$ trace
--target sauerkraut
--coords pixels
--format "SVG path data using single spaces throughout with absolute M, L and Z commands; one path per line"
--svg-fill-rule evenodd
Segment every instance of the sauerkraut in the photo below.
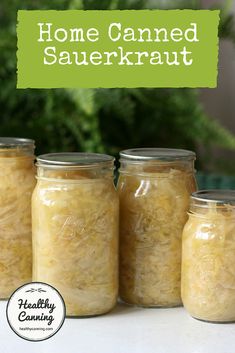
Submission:
M 208 321 L 222 322 L 235 321 L 235 211 L 234 207 L 229 206 L 222 210 L 214 209 L 204 210 L 198 214 L 191 214 L 189 219 L 184 229 L 183 236 L 182 275 L 182 298 L 184 306 L 193 317 Z
M 32 273 L 31 228 L 31 196 L 36 181 L 33 161 L 33 157 L 25 155 L 18 150 L 9 152 L 0 150 L 0 250 L 0 299 L 8 298 L 14 290 L 25 283 L 30 282 L 32 278 Z
M 40 177 L 34 192 L 32 202 L 33 236 L 33 280 L 42 281 L 50 284 L 59 290 L 65 300 L 67 316 L 90 316 L 102 314 L 112 309 L 116 303 L 118 287 L 118 217 L 119 211 L 118 198 L 111 178 L 98 179 L 84 172 L 49 171 L 44 173 L 47 177 Z
M 197 188 L 193 174 L 178 167 L 160 166 L 153 167 L 147 166 L 136 174 L 139 167 L 134 165 L 129 166 L 125 173 L 120 176 L 118 189 L 120 198 L 120 296 L 124 302 L 144 306 L 176 306 L 181 304 L 180 288 L 181 266 L 181 241 L 182 231 L 186 221 L 189 204 L 189 194 Z

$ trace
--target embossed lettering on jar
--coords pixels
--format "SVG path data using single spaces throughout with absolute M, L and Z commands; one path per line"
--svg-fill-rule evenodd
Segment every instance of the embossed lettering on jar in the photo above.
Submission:
M 187 219 L 187 213 L 189 205 L 189 196 L 196 188 L 194 173 L 194 165 L 195 155 L 192 151 L 153 148 L 128 150 L 121 152 L 121 164 L 118 188 L 120 199 L 120 295 L 122 300 L 130 304 L 148 307 L 166 307 L 177 306 L 181 304 L 180 286 L 181 264 L 181 241 L 182 231 Z
M 38 181 L 33 195 L 32 204 L 33 226 L 33 253 L 34 257 L 33 270 L 33 280 L 42 281 L 52 285 L 59 290 L 65 300 L 67 316 L 92 316 L 106 313 L 112 309 L 116 303 L 118 286 L 117 282 L 118 264 L 118 217 L 119 211 L 118 198 L 113 181 L 113 157 L 105 155 L 84 153 L 61 153 L 39 156 L 37 160 L 38 174 Z
M 0 299 L 6 299 L 20 286 L 32 280 L 32 249 L 31 212 L 31 197 L 36 181 L 35 177 L 34 158 L 34 140 L 16 138 L 0 138 L 0 250 Z
M 191 197 L 191 202 L 189 215 L 189 219 L 185 226 L 183 233 L 182 276 L 182 299 L 185 307 L 192 316 L 202 320 L 216 322 L 226 322 L 235 321 L 235 191 L 230 190 L 226 191 L 220 190 L 207 190 L 194 193 Z

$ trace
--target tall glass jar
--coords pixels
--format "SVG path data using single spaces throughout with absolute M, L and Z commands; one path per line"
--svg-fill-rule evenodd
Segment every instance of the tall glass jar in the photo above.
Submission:
M 34 152 L 34 140 L 18 138 L 7 138 L 1 137 L 0 140 L 0 299 L 7 299 L 19 286 L 31 281 L 32 275 L 31 226 L 31 197 L 33 189 L 35 185 Z
M 111 310 L 116 304 L 118 285 L 118 227 L 119 205 L 118 198 L 113 181 L 113 166 L 114 158 L 107 155 L 88 153 L 59 153 L 39 156 L 37 160 L 37 185 L 33 194 L 32 203 L 33 243 L 33 280 L 49 283 L 60 291 L 65 301 L 67 316 L 91 316 L 103 314 Z
M 182 297 L 183 303 L 187 311 L 194 317 L 202 320 L 216 322 L 228 322 L 235 321 L 235 191 L 229 190 L 225 191 L 221 190 L 211 190 L 207 191 L 200 191 L 192 194 L 189 216 L 189 219 L 185 226 L 183 234 L 182 273 Z
M 189 205 L 189 196 L 196 188 L 196 183 L 194 175 L 194 167 L 195 153 L 185 150 L 149 148 L 125 150 L 120 153 L 121 159 L 120 175 L 118 186 L 120 201 L 120 295 L 122 300 L 127 303 L 147 307 L 173 307 L 181 304 L 180 288 L 181 258 L 181 241 L 182 231 L 187 219 L 187 213 Z

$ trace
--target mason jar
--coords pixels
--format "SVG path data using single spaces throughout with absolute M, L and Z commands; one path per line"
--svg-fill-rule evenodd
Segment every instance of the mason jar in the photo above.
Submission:
M 47 283 L 55 287 L 61 294 L 65 300 L 67 316 L 93 316 L 102 314 L 111 310 L 116 305 L 118 286 L 118 229 L 119 207 L 118 197 L 113 182 L 113 168 L 114 158 L 106 155 L 91 153 L 53 153 L 39 156 L 37 160 L 37 184 L 33 194 L 32 203 L 33 245 L 33 280 Z
M 194 167 L 195 153 L 187 150 L 149 148 L 135 149 L 125 150 L 120 153 L 121 159 L 120 175 L 118 183 L 118 187 L 120 202 L 120 297 L 125 303 L 146 307 L 172 307 L 181 305 L 180 285 L 181 277 L 181 240 L 183 228 L 188 218 L 187 214 L 190 194 L 197 189 L 194 174 Z
M 0 137 L 0 142 L 0 299 L 6 299 L 20 286 L 32 280 L 32 260 L 31 239 L 32 235 L 31 230 L 31 198 L 33 189 L 35 185 L 34 152 L 34 141 L 29 139 Z
M 230 322 L 235 321 L 235 190 L 206 190 L 193 193 L 191 197 L 191 202 L 188 222 L 186 224 L 183 233 L 182 276 L 182 297 L 183 303 L 187 311 L 195 318 L 206 321 L 217 322 Z

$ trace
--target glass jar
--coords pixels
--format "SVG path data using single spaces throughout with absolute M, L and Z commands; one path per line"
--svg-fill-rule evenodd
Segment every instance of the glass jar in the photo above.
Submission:
M 183 233 L 182 276 L 182 297 L 183 303 L 187 311 L 194 317 L 205 321 L 218 322 L 228 322 L 235 321 L 235 191 L 210 190 L 208 191 L 200 191 L 192 194 L 189 216 L 189 219 L 185 226 Z
M 127 303 L 147 307 L 171 307 L 181 305 L 180 287 L 181 267 L 181 241 L 182 231 L 187 219 L 187 213 L 189 205 L 189 196 L 196 188 L 196 183 L 194 175 L 194 167 L 195 153 L 184 150 L 149 148 L 125 150 L 121 152 L 121 166 L 118 187 L 120 202 L 120 298 Z
M 30 282 L 32 278 L 32 274 L 31 225 L 31 197 L 33 189 L 35 185 L 34 152 L 34 140 L 18 138 L 7 138 L 1 137 L 0 140 L 0 250 L 0 299 L 7 299 L 17 288 L 25 283 Z
M 111 310 L 116 305 L 118 286 L 118 225 L 119 207 L 118 196 L 113 183 L 113 157 L 106 155 L 90 153 L 57 153 L 38 156 L 37 161 L 37 185 L 33 194 L 32 203 L 33 243 L 33 280 L 45 282 L 57 288 L 64 298 L 66 306 L 66 312 L 68 316 L 93 316 L 102 314 Z

